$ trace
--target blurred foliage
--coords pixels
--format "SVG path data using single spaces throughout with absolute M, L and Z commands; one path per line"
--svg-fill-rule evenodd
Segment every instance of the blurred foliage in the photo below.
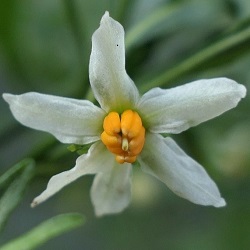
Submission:
M 78 214 L 66 214 L 64 215 L 60 215 L 53 218 L 49 220 L 44 222 L 40 225 L 36 227 L 30 232 L 26 233 L 25 235 L 21 236 L 9 243 L 1 247 L 0 246 L 0 250 L 12 250 L 16 249 L 21 250 L 29 250 L 37 248 L 39 246 L 45 242 L 49 240 L 49 239 L 61 234 L 66 231 L 71 230 L 74 228 L 78 227 L 83 224 L 84 220 L 82 216 Z
M 34 161 L 28 159 L 24 160 L 17 164 L 0 177 L 0 189 L 2 193 L 5 188 L 6 190 L 2 195 L 0 201 L 0 231 L 2 230 L 7 220 L 11 213 L 23 198 L 24 192 L 26 188 L 34 173 Z M 13 177 L 16 178 L 12 182 Z
M 0 92 L 20 93 L 32 91 L 79 98 L 93 98 L 89 89 L 88 68 L 92 34 L 98 26 L 104 11 L 108 10 L 110 15 L 122 23 L 126 32 L 126 67 L 129 74 L 142 92 L 152 86 L 173 87 L 195 79 L 225 76 L 243 84 L 248 88 L 250 84 L 250 0 L 244 0 L 117 0 L 57 0 L 53 1 L 17 0 L 1 0 L 0 5 Z M 49 217 L 66 212 L 84 212 L 89 218 L 86 226 L 45 244 L 40 249 L 190 249 L 248 249 L 250 245 L 249 233 L 250 209 L 249 185 L 250 173 L 250 163 L 249 136 L 250 122 L 249 111 L 250 99 L 247 95 L 237 108 L 213 120 L 175 136 L 175 140 L 194 158 L 202 164 L 216 181 L 229 206 L 219 209 L 196 206 L 176 197 L 161 184 L 144 175 L 135 167 L 133 183 L 134 188 L 132 205 L 123 214 L 95 219 L 89 197 L 89 193 L 92 177 L 87 177 L 71 185 L 50 200 L 33 210 L 29 208 L 30 201 L 44 189 L 49 178 L 54 174 L 72 167 L 78 154 L 67 151 L 67 145 L 61 145 L 50 135 L 24 128 L 14 120 L 6 104 L 0 99 L 0 110 L 2 117 L 0 125 L 0 149 L 1 155 L 0 174 L 26 156 L 36 159 L 36 176 L 19 206 L 10 218 L 0 239 L 0 243 L 6 242 L 22 234 Z

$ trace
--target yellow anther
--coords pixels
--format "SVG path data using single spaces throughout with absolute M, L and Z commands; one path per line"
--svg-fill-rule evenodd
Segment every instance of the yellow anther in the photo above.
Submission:
M 107 144 L 107 145 L 116 147 L 119 144 L 121 144 L 121 136 L 119 135 L 109 135 L 105 130 L 101 135 L 101 140 L 106 142 Z
M 121 128 L 120 123 L 120 117 L 118 113 L 116 112 L 110 112 L 105 118 L 103 123 L 103 127 L 105 132 L 110 135 L 115 135 L 119 133 Z
M 141 151 L 144 145 L 145 139 L 145 129 L 143 126 L 140 132 L 137 136 L 137 137 L 132 138 L 129 144 L 130 150 L 134 155 L 138 155 Z
M 145 139 L 145 128 L 143 127 L 141 119 L 137 112 L 130 110 L 126 110 L 120 115 L 115 112 L 110 112 L 105 118 L 103 123 L 103 127 L 104 131 L 101 135 L 101 140 L 106 146 L 108 150 L 116 155 L 116 161 L 121 164 L 125 162 L 132 163 L 136 160 L 137 156 L 141 151 L 144 145 Z
M 136 158 L 136 156 L 124 156 L 116 155 L 116 158 L 115 158 L 117 162 L 121 164 L 125 162 L 131 163 L 135 162 Z
M 142 122 L 140 117 L 137 112 L 133 112 L 132 110 L 127 110 L 123 112 L 121 116 L 121 128 L 123 135 L 127 135 L 130 138 L 135 137 L 140 131 L 142 126 Z

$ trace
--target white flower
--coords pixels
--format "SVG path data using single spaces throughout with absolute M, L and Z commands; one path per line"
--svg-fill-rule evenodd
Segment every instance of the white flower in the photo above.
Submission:
M 79 100 L 36 93 L 27 93 L 20 95 L 3 94 L 3 98 L 9 103 L 11 111 L 16 119 L 26 126 L 51 133 L 59 140 L 64 143 L 82 144 L 93 143 L 87 154 L 81 155 L 77 160 L 74 168 L 56 175 L 51 178 L 45 191 L 33 200 L 32 206 L 39 204 L 79 177 L 88 174 L 96 174 L 91 189 L 91 198 L 97 216 L 120 212 L 129 205 L 131 197 L 131 181 L 132 163 L 137 159 L 143 171 L 159 179 L 178 195 L 196 204 L 209 205 L 220 207 L 226 204 L 215 183 L 211 179 L 201 165 L 185 154 L 170 137 L 164 138 L 160 133 L 179 133 L 200 123 L 215 117 L 236 106 L 246 93 L 245 87 L 227 78 L 220 78 L 197 81 L 167 90 L 156 88 L 152 89 L 140 97 L 137 88 L 126 72 L 125 65 L 124 31 L 122 26 L 110 17 L 107 11 L 102 18 L 100 26 L 92 36 L 92 49 L 89 69 L 91 86 L 96 100 L 100 103 L 100 108 L 86 100 Z

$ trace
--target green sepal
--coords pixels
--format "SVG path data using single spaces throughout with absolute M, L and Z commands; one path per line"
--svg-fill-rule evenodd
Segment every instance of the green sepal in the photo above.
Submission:
M 71 152 L 77 152 L 77 154 L 82 155 L 82 154 L 86 154 L 93 143 L 91 143 L 84 145 L 72 144 L 67 147 L 67 149 Z

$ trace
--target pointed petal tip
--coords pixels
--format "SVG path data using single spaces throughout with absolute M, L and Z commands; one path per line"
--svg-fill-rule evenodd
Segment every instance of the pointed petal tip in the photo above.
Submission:
M 222 198 L 215 204 L 214 203 L 214 207 L 221 208 L 219 207 L 223 207 L 227 205 L 225 200 Z
M 105 11 L 104 15 L 102 16 L 105 17 L 109 17 L 109 11 Z
M 109 11 L 105 11 L 104 15 L 102 16 L 100 24 L 101 23 L 102 24 L 110 18 Z
M 238 92 L 240 96 L 240 98 L 244 98 L 246 96 L 247 90 L 245 86 L 241 84 L 240 84 L 233 80 L 228 78 L 220 78 L 228 82 L 232 83 L 233 86 L 233 83 L 235 87 L 236 86 L 235 90 L 238 90 Z
M 35 199 L 34 199 L 31 204 L 31 206 L 30 204 L 31 208 L 35 208 L 38 204 L 39 206 L 39 202 Z
M 247 92 L 247 90 L 245 86 L 240 84 L 239 89 L 240 87 L 241 97 L 242 98 L 244 98 L 246 96 Z
M 2 96 L 5 101 L 10 104 L 10 101 L 13 99 L 14 95 L 7 93 L 3 93 Z
M 31 209 L 32 208 L 35 208 L 37 204 L 33 202 L 30 204 Z
M 49 197 L 50 199 L 50 195 L 51 196 L 54 194 L 48 195 L 46 192 L 46 190 L 44 191 L 39 195 L 34 198 L 31 204 L 30 203 L 31 208 L 35 208 L 36 207 L 47 200 Z

